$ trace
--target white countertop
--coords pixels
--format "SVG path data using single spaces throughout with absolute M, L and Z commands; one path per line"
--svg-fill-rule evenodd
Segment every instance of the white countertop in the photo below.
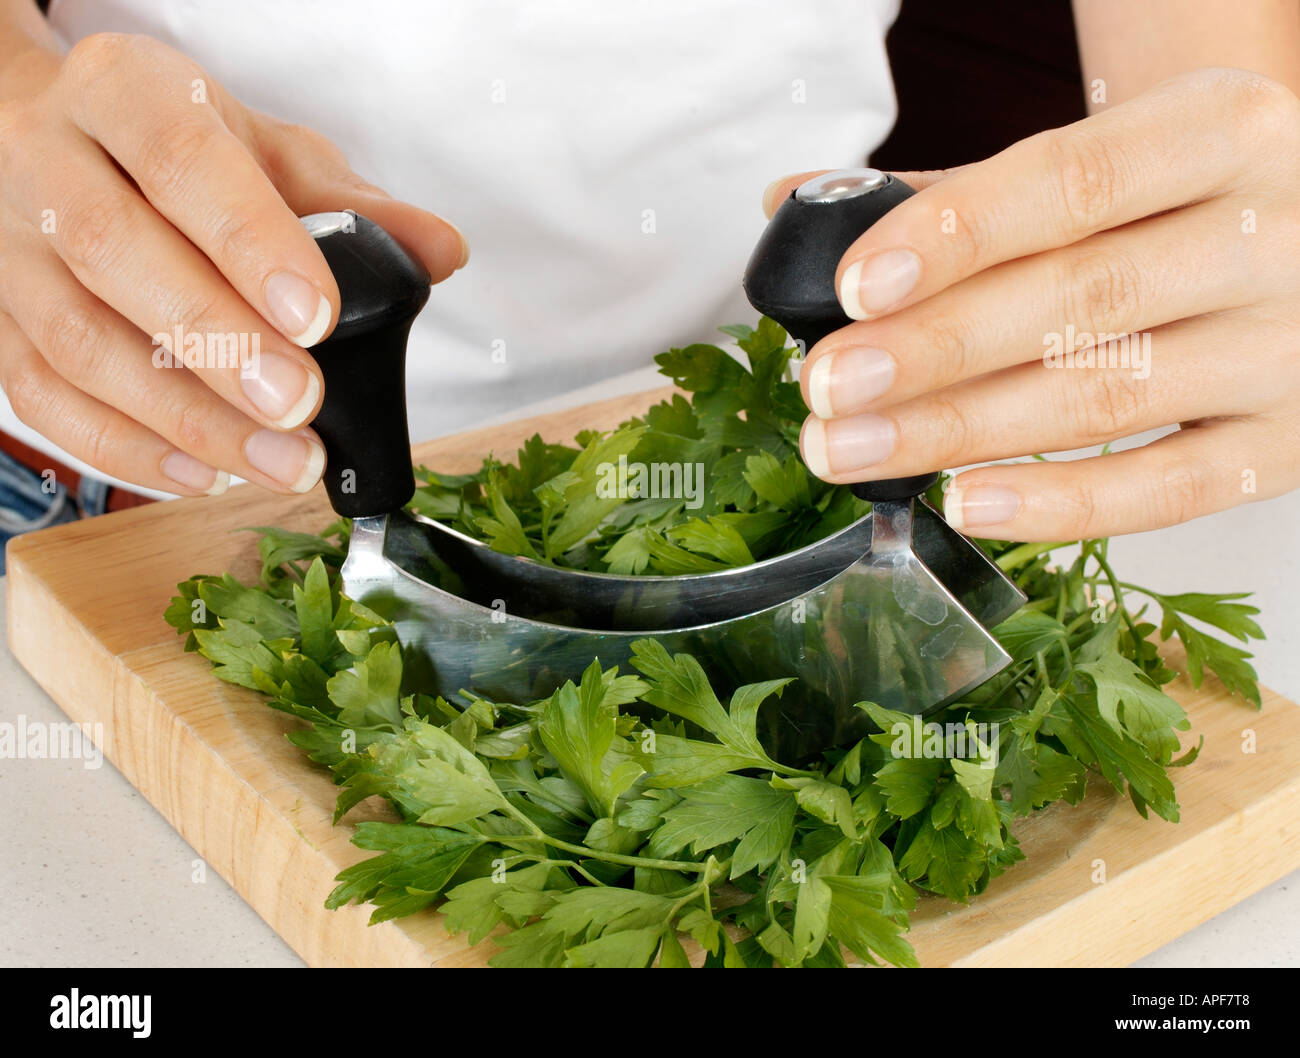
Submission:
M 197 854 L 108 762 L 93 770 L 77 760 L 0 760 L 0 966 L 301 966 L 301 960 L 214 871 L 195 883 Z M 1158 532 L 1113 540 L 1111 562 L 1124 578 L 1163 591 L 1253 591 L 1268 640 L 1254 647 L 1260 680 L 1295 701 L 1300 698 L 1300 492 Z M 1300 960 L 1300 872 L 1295 872 L 1140 961 L 1138 966 L 1298 966 Z M 0 721 L 62 722 L 63 714 L 0 644 Z M 654 372 L 639 372 L 554 401 L 513 412 L 505 420 L 662 384 Z

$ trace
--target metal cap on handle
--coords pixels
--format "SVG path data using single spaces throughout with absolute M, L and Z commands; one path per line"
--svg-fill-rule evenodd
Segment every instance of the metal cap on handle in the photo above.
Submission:
M 386 514 L 403 506 L 413 495 L 415 484 L 411 466 L 404 386 L 406 343 L 411 324 L 429 297 L 430 277 L 426 269 L 376 223 L 350 212 L 315 214 L 302 218 L 303 225 L 315 239 L 338 284 L 341 300 L 340 320 L 329 338 L 309 350 L 323 371 L 325 400 L 312 425 L 325 446 L 327 461 L 323 479 L 333 509 L 341 515 L 353 518 Z
M 804 182 L 775 212 L 751 256 L 742 283 L 750 303 L 759 311 L 780 323 L 806 351 L 828 334 L 852 322 L 839 304 L 834 277 L 843 253 L 880 217 L 916 192 L 895 177 L 870 168 L 835 170 Z M 934 473 L 853 485 L 854 494 L 873 502 L 902 499 L 920 494 L 937 479 Z
M 878 170 L 867 168 L 835 170 L 807 180 L 795 190 L 794 196 L 798 201 L 808 203 L 828 203 L 841 201 L 875 191 L 889 184 L 890 177 Z

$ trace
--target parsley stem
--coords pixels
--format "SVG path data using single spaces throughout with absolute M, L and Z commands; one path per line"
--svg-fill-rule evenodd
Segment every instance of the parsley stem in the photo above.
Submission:
M 1043 554 L 1064 546 L 1068 546 L 1072 541 L 1040 543 L 1033 542 L 1022 544 L 1005 552 L 994 560 L 996 565 L 1005 572 L 1024 564 Z
M 1122 615 L 1134 642 L 1135 650 L 1143 641 L 1143 637 L 1139 632 L 1133 619 L 1124 603 L 1124 594 L 1121 584 L 1110 565 L 1105 556 L 1104 543 L 1102 548 L 1094 551 L 1093 556 L 1108 582 L 1111 588 L 1116 606 Z
M 1067 625 L 1065 626 L 1067 637 L 1074 634 L 1080 628 L 1089 623 L 1097 623 L 1093 617 L 1093 611 L 1089 609 L 1078 615 Z
M 1045 651 L 1041 651 L 1036 652 L 1034 661 L 1037 674 L 1043 685 L 1045 691 L 1052 689 L 1049 671 L 1046 662 Z
M 549 846 L 589 859 L 597 859 L 607 862 L 632 867 L 645 867 L 687 873 L 704 873 L 708 864 L 691 862 L 673 861 L 612 853 L 566 842 L 539 831 L 535 834 L 515 835 L 510 836 L 510 841 L 535 840 L 540 841 Z
M 509 836 L 509 841 L 540 841 L 547 845 L 585 858 L 634 867 L 646 867 L 688 873 L 705 873 L 708 864 L 657 859 L 612 853 L 566 842 L 547 834 L 523 813 L 507 802 L 504 810 L 514 819 L 525 826 L 530 833 Z
M 594 885 L 601 885 L 605 884 L 584 868 L 577 860 L 556 860 L 538 853 L 522 852 L 519 857 L 537 863 L 547 863 L 553 866 L 559 866 L 572 869 Z
M 566 865 L 594 885 L 602 885 L 605 884 L 587 870 L 577 861 L 573 860 L 564 861 Z M 539 861 L 543 861 L 543 857 L 537 857 Z
M 803 770 L 783 765 L 769 759 L 762 764 L 754 765 L 784 776 L 805 777 L 820 779 L 824 778 L 824 773 L 819 771 Z

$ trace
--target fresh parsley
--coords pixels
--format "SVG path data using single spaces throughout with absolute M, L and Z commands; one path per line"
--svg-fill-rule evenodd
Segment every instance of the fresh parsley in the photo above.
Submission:
M 477 942 L 502 926 L 494 966 L 688 966 L 684 937 L 714 966 L 840 966 L 846 959 L 914 965 L 905 931 L 919 892 L 965 902 L 1022 857 L 1010 823 L 1056 801 L 1078 802 L 1092 779 L 1127 793 L 1140 813 L 1179 818 L 1170 768 L 1193 761 L 1197 747 L 1175 758 L 1187 717 L 1161 687 L 1174 677 L 1151 640 L 1158 627 L 1128 602 L 1137 593 L 1161 610 L 1159 634 L 1182 641 L 1195 685 L 1210 671 L 1256 707 L 1260 699 L 1248 653 L 1214 633 L 1245 643 L 1262 634 L 1241 594 L 1159 594 L 1118 580 L 1102 540 L 1079 541 L 1077 557 L 1053 563 L 1053 553 L 1075 545 L 978 542 L 1030 599 L 994 632 L 1013 659 L 1004 672 L 926 721 L 970 731 L 959 752 L 897 755 L 898 731 L 926 738 L 922 721 L 862 703 L 881 731 L 802 770 L 772 760 L 757 736 L 757 714 L 789 681 L 713 688 L 696 660 L 647 639 L 637 644 L 630 673 L 592 663 L 541 701 L 497 702 L 466 689 L 451 700 L 425 693 L 405 665 L 392 625 L 339 590 L 349 526 L 340 521 L 319 536 L 262 528 L 260 583 L 203 575 L 182 583 L 165 616 L 222 679 L 254 690 L 299 722 L 287 737 L 334 776 L 340 788 L 336 819 L 372 796 L 387 799 L 399 821 L 359 823 L 352 841 L 373 855 L 342 872 L 326 904 L 370 903 L 374 923 L 439 906 L 450 929 Z M 815 540 L 862 513 L 849 492 L 812 479 L 797 458 L 797 428 L 806 413 L 787 372 L 786 335 L 766 319 L 756 328 L 727 328 L 749 356 L 749 370 L 714 345 L 663 353 L 658 362 L 690 397 L 676 396 L 606 435 L 588 431 L 570 447 L 530 439 L 511 465 L 488 460 L 477 475 L 445 475 L 424 469 L 413 507 L 476 534 L 501 550 L 578 568 L 646 574 L 692 572 L 749 562 Z M 598 495 L 600 465 L 619 458 L 702 462 L 706 469 L 706 501 L 694 512 L 672 498 Z
M 719 346 L 699 344 L 657 356 L 661 371 L 691 396 L 675 395 L 606 434 L 585 430 L 572 445 L 549 444 L 536 434 L 519 449 L 511 465 L 488 456 L 477 473 L 451 476 L 420 466 L 412 509 L 483 540 L 497 550 L 571 568 L 623 574 L 691 574 L 744 565 L 812 543 L 863 516 L 869 508 L 846 488 L 827 485 L 808 472 L 798 453 L 799 428 L 806 414 L 797 383 L 786 380 L 793 349 L 780 326 L 764 317 L 756 328 L 728 327 L 747 359 L 748 369 Z

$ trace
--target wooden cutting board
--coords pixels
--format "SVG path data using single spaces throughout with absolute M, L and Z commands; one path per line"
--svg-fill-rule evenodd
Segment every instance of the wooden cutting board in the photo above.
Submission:
M 147 506 L 18 538 L 8 548 L 8 635 L 13 654 L 75 722 L 101 723 L 106 755 L 203 857 L 311 965 L 482 966 L 493 951 L 490 939 L 474 949 L 448 934 L 434 911 L 369 928 L 370 908 L 323 909 L 336 873 L 365 856 L 349 843 L 352 822 L 386 817 L 381 805 L 365 804 L 337 828 L 330 821 L 337 791 L 328 777 L 283 738 L 294 721 L 266 707 L 255 693 L 212 679 L 207 660 L 181 650 L 181 640 L 160 617 L 177 582 L 193 574 L 229 572 L 254 581 L 259 567 L 254 536 L 239 529 L 272 524 L 316 532 L 334 519 L 322 492 L 286 499 L 244 485 L 220 496 Z M 1300 708 L 1268 691 L 1258 714 L 1210 680 L 1198 693 L 1183 679 L 1171 686 L 1206 745 L 1198 761 L 1175 773 L 1183 818 L 1178 825 L 1140 819 L 1129 803 L 1096 781 L 1080 806 L 1056 805 L 1021 822 L 1017 830 L 1027 857 L 967 907 L 926 898 L 914 916 L 910 937 L 924 965 L 1126 965 L 1300 866 Z M 416 459 L 452 472 L 474 469 L 488 450 L 507 456 L 534 431 L 551 440 L 569 440 L 579 427 L 614 426 L 668 390 L 595 404 L 507 426 L 471 432 L 416 447 Z

